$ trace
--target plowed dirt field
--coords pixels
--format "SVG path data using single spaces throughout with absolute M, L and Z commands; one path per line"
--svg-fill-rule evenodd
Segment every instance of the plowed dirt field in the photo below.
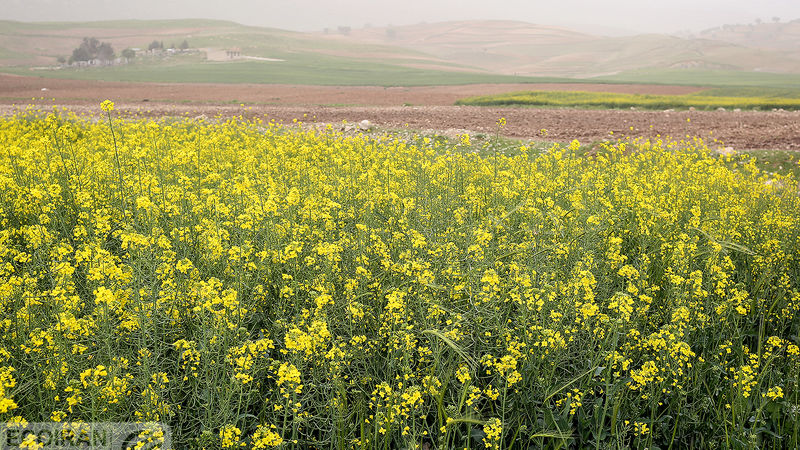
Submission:
M 43 107 L 62 106 L 80 113 L 97 113 L 101 100 L 110 99 L 116 103 L 116 111 L 123 115 L 154 117 L 169 116 L 256 117 L 288 123 L 296 119 L 305 123 L 354 123 L 366 120 L 379 127 L 430 130 L 448 133 L 467 132 L 495 133 L 497 119 L 505 117 L 508 124 L 502 132 L 504 136 L 525 139 L 540 139 L 540 130 L 547 129 L 547 140 L 592 142 L 622 136 L 683 138 L 697 135 L 713 146 L 729 146 L 737 150 L 756 149 L 800 150 L 800 112 L 714 111 L 656 111 L 502 108 L 451 106 L 458 98 L 524 90 L 575 90 L 631 93 L 680 94 L 695 92 L 700 88 L 681 86 L 577 84 L 432 86 L 395 88 L 275 85 L 175 84 L 94 82 L 0 75 L 0 114 L 9 114 L 30 104 Z

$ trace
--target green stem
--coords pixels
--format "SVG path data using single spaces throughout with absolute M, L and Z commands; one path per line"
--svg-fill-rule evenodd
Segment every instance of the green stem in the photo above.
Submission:
M 118 189 L 118 193 L 121 201 L 123 212 L 123 219 L 127 214 L 127 210 L 126 203 L 123 191 L 123 182 L 124 182 L 121 169 L 121 163 L 119 155 L 118 147 L 113 126 L 113 123 L 111 119 L 110 112 L 106 111 L 107 115 L 109 126 L 112 135 L 113 145 L 114 143 L 115 161 L 119 182 Z

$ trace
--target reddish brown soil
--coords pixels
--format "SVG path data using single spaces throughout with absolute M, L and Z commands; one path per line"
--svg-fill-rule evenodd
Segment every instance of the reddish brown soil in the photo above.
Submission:
M 690 111 L 668 112 L 613 110 L 608 111 L 561 109 L 495 108 L 451 106 L 457 99 L 469 96 L 535 89 L 580 90 L 639 93 L 680 94 L 692 92 L 698 88 L 675 86 L 617 85 L 479 85 L 388 88 L 269 85 L 171 84 L 96 82 L 0 75 L 0 114 L 8 114 L 22 105 L 63 106 L 81 113 L 98 113 L 100 100 L 115 100 L 117 113 L 150 117 L 169 116 L 233 116 L 258 117 L 286 122 L 297 119 L 307 123 L 320 122 L 325 123 L 358 122 L 365 119 L 378 126 L 427 130 L 467 130 L 471 132 L 495 133 L 498 118 L 506 117 L 508 124 L 502 134 L 509 137 L 537 138 L 541 129 L 548 130 L 548 139 L 567 141 L 575 139 L 585 142 L 608 139 L 610 135 L 640 137 L 670 136 L 677 139 L 693 136 L 702 137 L 713 146 L 724 145 L 738 149 L 800 149 L 800 112 L 772 112 Z M 324 106 L 320 105 L 355 105 L 351 106 Z
M 243 102 L 249 104 L 394 106 L 407 104 L 423 106 L 438 105 L 453 105 L 456 100 L 470 96 L 495 94 L 528 90 L 574 90 L 623 93 L 684 94 L 700 91 L 701 88 L 686 86 L 631 85 L 621 84 L 485 84 L 453 86 L 395 87 L 355 86 L 313 86 L 246 84 L 187 84 L 165 83 L 132 83 L 52 79 L 4 75 L 0 73 L 0 101 L 28 101 L 32 98 L 56 99 L 58 103 L 98 102 L 104 100 L 139 102 L 146 101 L 174 102 L 178 101 L 223 103 L 228 102 Z

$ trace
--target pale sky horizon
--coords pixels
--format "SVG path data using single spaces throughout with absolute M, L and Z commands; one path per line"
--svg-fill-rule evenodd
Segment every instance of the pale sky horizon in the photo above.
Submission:
M 543 25 L 559 26 L 590 32 L 604 31 L 608 34 L 695 32 L 725 24 L 752 23 L 758 19 L 768 23 L 776 17 L 784 22 L 800 18 L 800 0 L 729 1 L 723 0 L 610 0 L 599 2 L 564 0 L 557 2 L 534 0 L 514 0 L 491 4 L 485 0 L 408 0 L 404 2 L 381 0 L 298 0 L 281 2 L 273 0 L 229 0 L 222 2 L 207 0 L 147 0 L 131 1 L 107 0 L 0 0 L 0 20 L 35 21 L 74 21 L 124 19 L 161 19 L 202 18 L 230 20 L 244 24 L 300 31 L 314 31 L 341 26 L 360 28 L 366 26 L 397 26 L 455 20 L 517 20 Z

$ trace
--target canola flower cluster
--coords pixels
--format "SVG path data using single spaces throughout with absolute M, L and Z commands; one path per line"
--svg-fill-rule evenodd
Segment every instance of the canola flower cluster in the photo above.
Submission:
M 426 138 L 351 136 L 247 120 L 120 120 L 109 101 L 99 122 L 64 113 L 26 112 L 0 121 L 0 420 L 4 422 L 160 421 L 172 426 L 174 448 L 482 448 L 590 446 L 647 448 L 744 446 L 797 447 L 800 423 L 798 321 L 800 307 L 798 221 L 800 206 L 795 180 L 764 174 L 746 157 L 715 157 L 702 142 L 619 141 L 586 157 L 575 142 L 538 154 L 524 147 L 510 154 L 474 152 L 467 135 L 455 143 Z

